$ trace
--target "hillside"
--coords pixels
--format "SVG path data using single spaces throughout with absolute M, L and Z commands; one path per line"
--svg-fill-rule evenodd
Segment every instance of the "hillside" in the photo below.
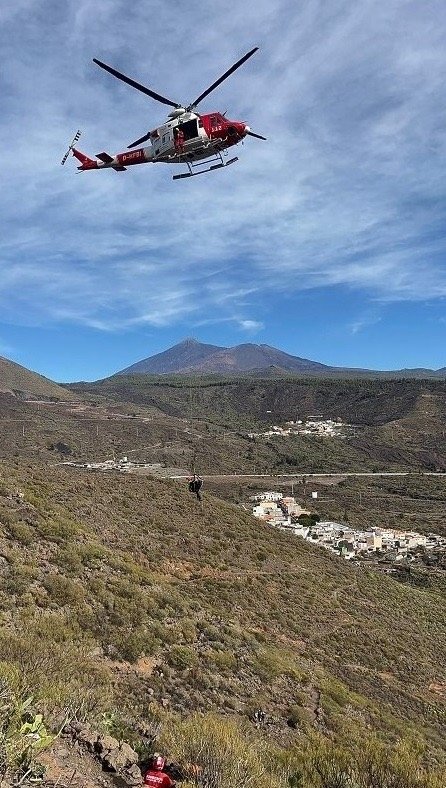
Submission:
M 296 735 L 288 721 L 295 714 L 296 725 L 340 733 L 351 725 L 370 727 L 388 738 L 418 730 L 438 759 L 444 756 L 441 727 L 444 723 L 445 601 L 438 592 L 405 587 L 381 575 L 351 567 L 341 559 L 269 527 L 207 494 L 203 508 L 176 482 L 133 477 L 95 475 L 63 469 L 3 465 L 0 502 L 1 602 L 4 627 L 0 635 L 0 658 L 25 677 L 40 705 L 55 717 L 69 704 L 95 719 L 98 714 L 119 708 L 122 721 L 142 721 L 162 707 L 181 713 L 214 710 L 246 720 L 259 705 L 271 720 L 269 732 L 281 743 L 290 745 Z
M 326 418 L 335 416 L 351 423 L 377 425 L 416 415 L 432 414 L 434 406 L 440 416 L 446 415 L 446 381 L 394 379 L 390 380 L 336 379 L 303 378 L 294 376 L 281 380 L 240 377 L 236 378 L 196 376 L 167 377 L 144 375 L 117 375 L 94 383 L 70 384 L 67 388 L 79 394 L 90 393 L 123 401 L 155 406 L 170 416 L 202 418 L 247 426 L 266 425 L 273 421 L 279 423 L 300 417 L 305 418 L 316 414 Z
M 162 461 L 172 464 L 196 457 L 202 472 L 219 471 L 260 472 L 321 472 L 349 470 L 440 470 L 446 468 L 446 383 L 442 381 L 400 380 L 327 380 L 290 377 L 282 380 L 241 378 L 171 377 L 135 375 L 113 377 L 94 384 L 79 384 L 69 387 L 79 396 L 101 397 L 127 404 L 127 408 L 154 408 L 166 418 L 176 420 L 177 442 L 165 445 Z M 355 426 L 346 440 L 327 440 L 323 437 L 296 436 L 285 439 L 247 438 L 248 432 L 265 430 L 272 424 L 283 425 L 287 420 L 307 419 L 315 415 L 325 418 L 340 419 Z M 178 433 L 179 420 L 183 420 L 182 430 Z M 189 426 L 187 434 L 184 419 Z
M 13 394 L 15 396 L 21 398 L 30 399 L 34 398 L 39 399 L 60 400 L 73 399 L 72 394 L 54 382 L 20 365 L 0 356 L 0 392 Z

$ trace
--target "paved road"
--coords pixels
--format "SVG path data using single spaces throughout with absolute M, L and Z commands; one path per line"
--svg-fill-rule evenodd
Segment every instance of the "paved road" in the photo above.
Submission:
M 248 473 L 240 474 L 236 473 L 230 474 L 201 474 L 203 479 L 208 479 L 263 478 L 273 479 L 288 478 L 334 478 L 357 477 L 403 477 L 414 476 L 418 477 L 423 476 L 446 477 L 446 472 L 424 472 L 408 471 L 406 472 L 350 472 L 328 473 L 319 472 L 278 474 L 262 474 Z M 169 477 L 180 479 L 189 478 L 185 475 L 176 475 Z

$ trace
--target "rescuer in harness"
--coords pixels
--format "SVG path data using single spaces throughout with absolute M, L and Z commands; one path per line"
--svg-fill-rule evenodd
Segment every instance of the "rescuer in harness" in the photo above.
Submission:
M 199 475 L 195 474 L 189 479 L 189 483 L 188 487 L 190 492 L 196 494 L 197 499 L 201 502 L 202 499 L 200 491 L 203 485 L 203 481 Z
M 185 137 L 184 132 L 180 126 L 179 126 L 174 129 L 174 142 L 175 150 L 178 155 L 184 153 L 184 149 Z
M 175 788 L 176 783 L 189 779 L 196 779 L 201 773 L 201 767 L 196 764 L 188 763 L 183 766 L 173 763 L 167 764 L 167 759 L 162 755 L 158 753 L 154 753 L 149 762 L 148 767 L 144 774 L 144 785 L 154 788 Z
M 176 784 L 168 772 L 168 770 L 166 758 L 158 753 L 155 753 L 152 758 L 148 769 L 144 775 L 144 785 L 154 788 L 173 788 Z

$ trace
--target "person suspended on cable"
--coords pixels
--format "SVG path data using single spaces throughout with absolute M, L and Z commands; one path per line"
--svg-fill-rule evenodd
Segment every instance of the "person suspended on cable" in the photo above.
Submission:
M 203 484 L 203 480 L 198 474 L 194 474 L 189 480 L 189 491 L 195 494 L 198 500 L 201 501 L 202 499 L 200 490 L 201 490 Z

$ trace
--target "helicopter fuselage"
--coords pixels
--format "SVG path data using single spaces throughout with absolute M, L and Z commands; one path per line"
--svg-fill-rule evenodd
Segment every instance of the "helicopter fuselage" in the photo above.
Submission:
M 173 111 L 165 123 L 154 129 L 150 134 L 150 145 L 110 156 L 106 154 L 97 154 L 98 162 L 72 150 L 74 154 L 81 162 L 80 171 L 108 168 L 119 169 L 138 164 L 159 162 L 175 164 L 205 160 L 240 142 L 250 130 L 246 123 L 239 121 L 230 121 L 218 112 L 202 115 L 192 112 L 181 112 Z M 181 129 L 183 137 L 182 142 L 178 144 L 178 133 Z

